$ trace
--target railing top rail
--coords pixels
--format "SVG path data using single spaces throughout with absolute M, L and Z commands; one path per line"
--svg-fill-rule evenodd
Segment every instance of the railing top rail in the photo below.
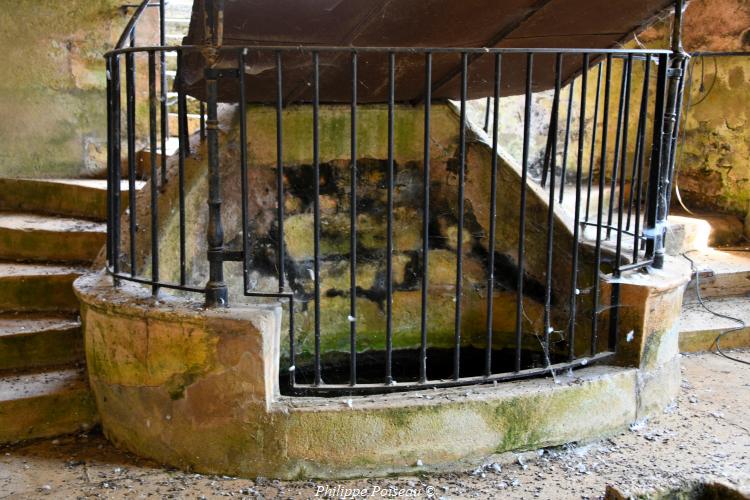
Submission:
M 351 46 L 277 45 L 222 45 L 216 49 L 224 52 L 246 50 L 311 53 L 315 52 L 386 53 L 423 54 L 429 53 L 446 54 L 504 54 L 551 54 L 628 55 L 669 55 L 672 51 L 663 49 L 608 49 L 586 48 L 522 48 L 490 47 L 420 47 L 364 46 L 360 47 Z M 118 48 L 105 53 L 105 57 L 132 52 L 165 51 L 201 51 L 206 47 L 197 45 L 121 47 L 118 42 Z
M 147 7 L 158 6 L 162 3 L 160 2 L 151 3 L 151 0 L 143 0 L 137 7 L 136 9 L 122 33 L 115 46 L 115 51 L 125 47 L 135 27 L 141 16 Z M 132 7 L 132 5 L 128 5 L 124 7 Z M 108 57 L 109 53 L 104 56 Z

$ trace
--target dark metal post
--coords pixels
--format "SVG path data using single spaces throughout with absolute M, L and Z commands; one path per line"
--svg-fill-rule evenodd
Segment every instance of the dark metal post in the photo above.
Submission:
M 208 146 L 209 188 L 208 204 L 209 210 L 207 238 L 208 244 L 209 280 L 206 286 L 206 307 L 221 307 L 227 305 L 227 287 L 224 281 L 223 271 L 224 249 L 224 239 L 221 215 L 221 189 L 219 155 L 219 138 L 217 109 L 218 105 L 218 72 L 215 67 L 218 49 L 221 43 L 220 34 L 220 25 L 223 21 L 221 12 L 223 7 L 223 1 L 207 2 L 207 8 L 212 11 L 209 17 L 211 21 L 207 27 L 210 32 L 210 39 L 211 45 L 208 52 L 208 66 L 205 71 L 207 95 L 207 115 L 206 126 Z M 218 15 L 214 15 L 213 8 L 214 3 L 218 8 Z
M 682 89 L 681 85 L 682 75 L 685 60 L 689 57 L 684 51 L 681 38 L 682 30 L 684 0 L 675 0 L 675 7 L 672 40 L 672 52 L 667 73 L 667 94 L 661 138 L 662 145 L 658 162 L 659 176 L 656 191 L 656 221 L 654 235 L 654 246 L 653 267 L 658 269 L 663 268 L 665 251 L 666 222 L 669 208 L 668 203 L 671 181 L 670 175 L 672 169 L 670 164 L 673 160 L 672 149 L 675 145 L 675 136 L 674 132 L 678 118 L 677 102 L 681 99 Z

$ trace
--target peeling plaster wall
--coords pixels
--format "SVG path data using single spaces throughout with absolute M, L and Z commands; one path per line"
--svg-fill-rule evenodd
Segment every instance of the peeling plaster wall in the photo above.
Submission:
M 4 69 L 0 83 L 0 177 L 71 177 L 104 175 L 106 159 L 106 78 L 103 54 L 113 46 L 123 29 L 132 11 L 122 10 L 123 0 L 2 0 L 0 11 L 0 67 Z M 149 12 L 137 34 L 141 41 L 147 41 L 154 33 Z

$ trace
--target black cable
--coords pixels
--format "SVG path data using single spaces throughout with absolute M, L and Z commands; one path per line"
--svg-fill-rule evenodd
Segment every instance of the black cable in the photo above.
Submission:
M 690 250 L 681 254 L 682 256 L 690 262 L 692 272 L 695 273 L 695 282 L 696 294 L 700 305 L 708 312 L 717 317 L 723 318 L 738 323 L 739 326 L 722 331 L 713 342 L 716 345 L 717 353 L 726 358 L 743 364 L 750 365 L 750 362 L 730 356 L 721 350 L 720 343 L 721 338 L 730 333 L 738 331 L 743 329 L 747 326 L 744 320 L 719 313 L 709 308 L 705 303 L 700 292 L 700 274 L 694 262 L 687 254 L 697 250 Z

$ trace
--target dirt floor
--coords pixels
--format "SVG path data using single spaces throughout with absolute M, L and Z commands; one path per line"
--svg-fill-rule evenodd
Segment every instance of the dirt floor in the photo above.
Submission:
M 367 496 L 390 497 L 483 498 L 595 499 L 603 497 L 608 485 L 627 495 L 681 489 L 700 482 L 717 482 L 748 494 L 750 489 L 750 367 L 712 354 L 684 356 L 682 390 L 677 401 L 654 419 L 634 425 L 618 435 L 597 442 L 572 444 L 561 447 L 499 456 L 477 468 L 463 473 L 346 481 L 283 482 L 261 478 L 250 480 L 192 474 L 166 469 L 117 450 L 98 434 L 80 435 L 0 449 L 0 499 L 61 498 L 215 498 L 223 497 L 274 498 L 347 497 L 345 489 L 366 489 Z M 733 351 L 734 356 L 750 361 L 750 351 Z

